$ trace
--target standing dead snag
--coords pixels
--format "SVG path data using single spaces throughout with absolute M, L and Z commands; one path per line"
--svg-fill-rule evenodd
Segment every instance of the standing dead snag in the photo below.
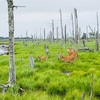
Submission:
M 44 30 L 44 43 L 45 41 L 45 28 Z
M 77 44 L 78 42 L 79 37 L 78 28 L 78 21 L 77 10 L 78 9 L 74 8 L 74 12 L 75 22 L 75 40 Z
M 8 8 L 8 18 L 9 32 L 9 75 L 8 84 L 4 84 L 1 86 L 0 87 L 4 88 L 3 89 L 3 93 L 4 95 L 9 87 L 13 87 L 13 86 L 16 81 L 15 67 L 13 66 L 15 66 L 14 57 L 14 16 L 13 12 L 14 8 L 13 4 L 13 0 L 7 0 Z
M 98 12 L 97 14 L 97 26 L 96 39 L 96 51 L 99 51 L 99 25 L 98 16 Z
M 52 42 L 54 42 L 54 20 L 52 20 Z
M 86 37 L 86 33 L 83 33 L 82 40 L 84 49 L 86 47 L 85 43 Z
M 16 77 L 15 68 L 14 53 L 14 15 L 13 10 L 14 12 L 14 7 L 17 7 L 15 8 L 20 7 L 25 7 L 23 6 L 14 6 L 13 4 L 13 0 L 7 0 L 8 8 L 8 18 L 9 32 L 9 75 L 8 84 L 9 86 L 13 86 L 16 81 Z
M 74 26 L 73 17 L 73 13 L 71 13 L 72 25 L 72 40 L 73 38 L 72 42 L 72 46 L 73 48 L 74 40 Z
M 34 59 L 31 55 L 29 58 L 30 60 L 30 67 L 33 68 L 34 68 Z
M 56 35 L 57 37 L 56 38 L 58 43 L 58 27 L 57 25 L 56 31 Z
M 13 12 L 14 8 L 13 4 L 13 0 L 7 0 L 8 6 L 8 17 L 9 31 L 9 77 L 8 82 L 9 86 L 13 86 L 13 85 L 16 81 L 15 67 L 14 56 L 14 16 Z
M 67 38 L 66 34 L 66 24 L 64 28 L 65 28 L 65 45 L 66 43 Z
M 62 46 L 65 47 L 64 40 L 63 30 L 62 21 L 62 14 L 61 9 L 59 9 L 60 15 L 60 19 L 61 29 L 62 41 Z
M 49 54 L 49 45 L 48 47 L 45 43 L 44 46 L 44 48 L 47 55 Z

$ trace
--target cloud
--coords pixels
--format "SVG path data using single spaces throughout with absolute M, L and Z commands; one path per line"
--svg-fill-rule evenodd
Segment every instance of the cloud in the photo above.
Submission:
M 48 29 L 48 33 L 51 29 L 52 22 L 52 18 L 54 20 L 55 28 L 58 26 L 60 29 L 60 18 L 59 9 L 63 10 L 62 11 L 63 23 L 63 27 L 66 23 L 67 27 L 67 31 L 68 33 L 70 29 L 71 31 L 71 12 L 72 14 L 74 10 L 74 6 L 78 11 L 78 16 L 79 26 L 82 27 L 82 31 L 85 31 L 85 27 L 88 25 L 89 25 L 94 28 L 95 26 L 96 28 L 96 12 L 100 13 L 100 8 L 99 3 L 100 5 L 100 0 L 14 0 L 14 5 L 22 6 L 26 6 L 27 7 L 23 8 L 14 9 L 15 23 L 15 35 L 18 36 L 21 34 L 24 34 L 27 30 L 32 34 L 36 32 L 36 30 L 39 31 L 41 27 L 42 29 L 46 28 L 46 32 Z M 0 31 L 0 35 L 3 36 L 8 36 L 8 17 L 7 8 L 7 4 L 6 0 L 0 0 L 0 5 L 1 3 L 0 10 L 0 14 L 1 12 L 0 19 L 0 27 L 1 27 Z M 99 17 L 100 19 L 100 14 Z

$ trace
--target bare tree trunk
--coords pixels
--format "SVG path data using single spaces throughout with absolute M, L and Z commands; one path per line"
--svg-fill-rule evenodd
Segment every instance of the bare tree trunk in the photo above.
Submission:
M 61 29 L 62 41 L 63 48 L 65 46 L 64 43 L 64 38 L 63 33 L 62 20 L 62 14 L 61 9 L 59 9 L 60 15 L 60 17 Z
M 94 30 L 88 25 L 92 33 L 95 34 L 95 30 Z M 92 41 L 92 37 L 90 37 L 91 42 Z
M 67 38 L 66 33 L 66 24 L 65 26 L 65 45 L 66 43 Z
M 96 39 L 96 51 L 100 50 L 99 49 L 99 27 L 98 16 L 98 12 L 97 15 L 97 26 Z
M 52 20 L 52 39 L 54 42 L 54 20 Z
M 57 38 L 56 36 L 57 39 L 57 43 L 58 41 L 58 27 L 57 25 L 56 32 Z
M 78 34 L 79 36 L 78 31 L 78 18 L 77 13 L 77 9 L 74 8 L 74 12 L 75 22 L 75 40 L 77 44 L 78 42 L 78 37 L 79 39 Z
M 9 86 L 13 86 L 13 85 L 16 81 L 15 67 L 14 56 L 14 16 L 13 11 L 14 9 L 13 4 L 13 0 L 7 0 L 8 6 L 8 15 L 9 29 L 9 60 L 10 58 L 9 63 L 9 68 L 10 66 L 9 73 L 9 78 L 8 83 L 9 81 Z
M 42 40 L 41 35 L 42 37 L 41 32 L 41 28 L 40 31 L 40 42 Z
M 34 68 L 34 57 L 33 59 L 32 55 L 29 57 L 30 61 L 30 68 Z
M 50 37 L 49 35 L 50 41 L 49 39 L 50 43 L 50 45 L 53 41 L 52 40 L 52 32 L 50 30 Z
M 72 49 L 74 46 L 74 26 L 73 17 L 73 13 L 71 13 L 72 25 Z
M 73 14 L 71 13 L 72 25 L 72 36 L 74 42 L 74 27 L 73 18 Z
M 45 41 L 45 28 L 44 30 L 44 43 Z
M 80 42 L 80 38 L 82 34 L 81 35 L 82 31 L 81 33 L 81 27 L 79 27 L 78 36 L 78 42 Z

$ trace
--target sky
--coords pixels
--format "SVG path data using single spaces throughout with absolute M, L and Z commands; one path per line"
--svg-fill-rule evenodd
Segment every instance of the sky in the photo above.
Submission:
M 29 37 L 30 37 L 35 34 L 39 37 L 41 32 L 41 35 L 43 35 L 43 31 L 45 28 L 46 35 L 48 35 L 52 29 L 52 20 L 54 20 L 54 28 L 55 38 L 56 36 L 56 28 L 58 25 L 59 37 L 61 36 L 60 29 L 60 16 L 59 9 L 61 9 L 62 13 L 62 21 L 63 27 L 64 27 L 66 23 L 67 31 L 67 35 L 71 34 L 72 32 L 72 26 L 71 17 L 71 13 L 74 13 L 74 8 L 78 9 L 77 10 L 78 18 L 78 26 L 81 27 L 81 33 L 87 32 L 86 31 L 86 26 L 90 25 L 93 30 L 94 30 L 94 27 L 96 31 L 97 29 L 96 30 L 97 24 L 97 22 L 96 15 L 98 11 L 98 17 L 100 20 L 100 0 L 13 0 L 14 5 L 19 6 L 26 6 L 24 7 L 20 7 L 16 9 L 15 7 L 14 12 L 14 29 L 15 27 L 14 36 L 17 37 L 22 37 L 26 36 L 26 31 Z M 9 36 L 8 29 L 8 13 L 7 4 L 7 0 L 0 0 L 0 36 L 7 37 Z M 91 32 L 90 28 L 88 27 L 88 32 Z

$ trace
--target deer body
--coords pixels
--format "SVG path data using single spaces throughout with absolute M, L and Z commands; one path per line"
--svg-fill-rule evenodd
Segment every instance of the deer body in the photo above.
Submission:
M 66 51 L 68 51 L 68 56 L 62 56 L 61 53 L 58 53 L 58 58 L 62 60 L 64 63 L 69 62 L 74 63 L 74 61 L 78 56 L 78 55 L 77 51 L 76 51 L 71 48 L 70 48 Z
M 38 56 L 38 58 L 40 61 L 44 61 L 48 58 L 45 56 Z
M 74 56 L 72 55 L 70 56 L 60 56 L 60 58 L 64 63 L 69 62 L 73 63 L 74 59 Z
M 78 56 L 78 52 L 71 48 L 69 48 L 68 50 L 67 48 L 68 54 L 69 55 L 73 55 L 75 60 Z

